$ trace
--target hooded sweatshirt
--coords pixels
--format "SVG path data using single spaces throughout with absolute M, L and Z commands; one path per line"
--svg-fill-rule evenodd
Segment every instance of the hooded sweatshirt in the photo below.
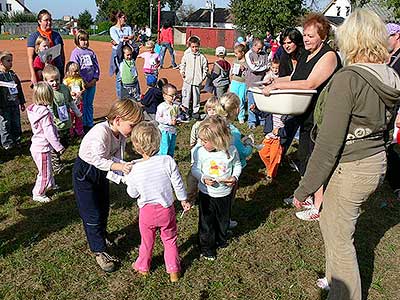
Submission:
M 304 201 L 308 195 L 313 194 L 322 185 L 326 182 L 337 163 L 356 161 L 375 155 L 385 150 L 385 134 L 392 115 L 394 106 L 400 99 L 400 78 L 394 70 L 384 64 L 357 64 L 342 69 L 336 73 L 327 87 L 328 91 L 324 109 L 322 123 L 317 136 L 315 147 L 308 163 L 305 174 L 294 194 L 299 201 Z
M 183 77 L 184 82 L 191 85 L 197 86 L 201 85 L 202 81 L 206 78 L 208 70 L 208 62 L 205 56 L 199 52 L 193 53 L 190 48 L 189 51 L 185 51 L 185 52 L 180 65 L 180 71 Z
M 27 109 L 27 113 L 31 126 L 33 135 L 31 141 L 32 143 L 30 148 L 31 152 L 48 152 L 54 149 L 55 151 L 60 152 L 64 148 L 59 141 L 58 136 L 57 129 L 55 126 L 53 116 L 48 107 L 47 106 L 31 104 Z

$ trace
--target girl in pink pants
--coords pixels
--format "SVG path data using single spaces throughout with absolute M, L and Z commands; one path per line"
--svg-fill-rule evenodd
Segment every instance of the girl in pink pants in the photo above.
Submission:
M 187 197 L 183 182 L 176 163 L 173 158 L 167 155 L 157 155 L 159 148 L 161 135 L 159 130 L 153 123 L 144 121 L 137 125 L 133 130 L 131 136 L 132 143 L 136 151 L 143 156 L 143 159 L 133 164 L 131 172 L 127 176 L 125 180 L 128 194 L 133 198 L 138 198 L 137 202 L 139 207 L 139 226 L 141 237 L 141 244 L 139 250 L 139 256 L 133 266 L 136 271 L 143 275 L 148 275 L 150 267 L 156 232 L 160 228 L 160 234 L 164 247 L 164 256 L 167 273 L 169 273 L 171 282 L 175 282 L 179 280 L 180 266 L 180 262 L 177 244 L 177 229 L 173 194 L 173 190 L 185 211 L 190 210 L 190 204 L 186 201 Z

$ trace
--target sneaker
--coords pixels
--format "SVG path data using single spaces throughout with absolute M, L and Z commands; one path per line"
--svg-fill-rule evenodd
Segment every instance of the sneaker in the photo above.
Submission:
M 184 123 L 188 123 L 190 122 L 189 117 L 185 114 L 181 113 L 183 114 L 180 114 L 177 118 L 177 122 Z
M 180 65 L 176 65 L 171 67 L 174 69 L 179 69 L 180 67 Z
M 243 120 L 239 120 L 239 124 L 244 124 L 246 122 Z
M 321 289 L 328 291 L 330 290 L 329 284 L 327 279 L 325 276 L 324 278 L 320 278 L 316 281 L 316 285 Z
M 248 129 L 252 130 L 256 128 L 256 125 L 251 123 L 249 124 L 248 125 Z
M 55 185 L 48 187 L 47 187 L 46 191 L 56 191 L 60 190 L 60 186 L 56 184 Z
M 237 227 L 238 223 L 237 221 L 231 220 L 230 219 L 229 225 L 229 229 L 233 229 L 233 228 Z
M 283 199 L 284 204 L 287 205 L 293 205 L 293 202 L 294 196 L 292 195 L 288 197 Z
M 96 261 L 103 271 L 107 272 L 111 272 L 115 271 L 116 267 L 116 262 L 117 264 L 118 260 L 107 253 L 105 252 L 96 252 L 95 255 L 96 257 Z
M 298 212 L 295 214 L 297 218 L 298 218 L 302 220 L 309 221 L 318 221 L 319 219 L 319 211 L 315 208 L 311 208 L 313 209 L 310 209 Z
M 178 272 L 172 272 L 174 273 L 170 273 L 170 281 L 173 282 L 173 283 L 178 281 L 180 276 L 180 273 Z
M 214 255 L 201 254 L 200 257 L 205 259 L 206 260 L 210 261 L 214 261 L 216 260 L 216 256 Z
M 315 208 L 313 200 L 313 198 L 314 197 L 310 196 L 303 202 L 301 202 L 302 208 L 306 209 L 310 209 Z
M 42 203 L 47 203 L 52 201 L 53 200 L 49 197 L 45 195 L 35 195 L 32 197 L 33 201 L 34 201 Z
M 273 180 L 272 176 L 266 176 L 264 179 L 266 185 L 268 185 L 272 183 L 273 181 Z

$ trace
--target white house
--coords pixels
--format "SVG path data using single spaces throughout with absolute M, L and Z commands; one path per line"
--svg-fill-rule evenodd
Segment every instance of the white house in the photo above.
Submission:
M 0 12 L 11 14 L 17 12 L 31 12 L 25 5 L 24 0 L 0 0 Z
M 332 0 L 327 6 L 322 13 L 326 16 L 335 17 L 340 17 L 345 18 L 349 16 L 351 12 L 351 4 L 349 0 Z

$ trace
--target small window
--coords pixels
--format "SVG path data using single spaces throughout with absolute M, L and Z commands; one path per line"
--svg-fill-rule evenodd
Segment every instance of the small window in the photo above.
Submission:
M 337 16 L 340 16 L 341 11 L 341 7 L 339 6 L 335 7 L 337 8 Z
M 1 2 L 0 5 L 0 11 L 3 11 L 2 4 Z
M 12 5 L 10 4 L 6 4 L 7 10 L 8 12 L 12 11 Z
M 351 7 L 350 6 L 346 6 L 346 16 L 349 16 L 350 14 L 350 9 Z

